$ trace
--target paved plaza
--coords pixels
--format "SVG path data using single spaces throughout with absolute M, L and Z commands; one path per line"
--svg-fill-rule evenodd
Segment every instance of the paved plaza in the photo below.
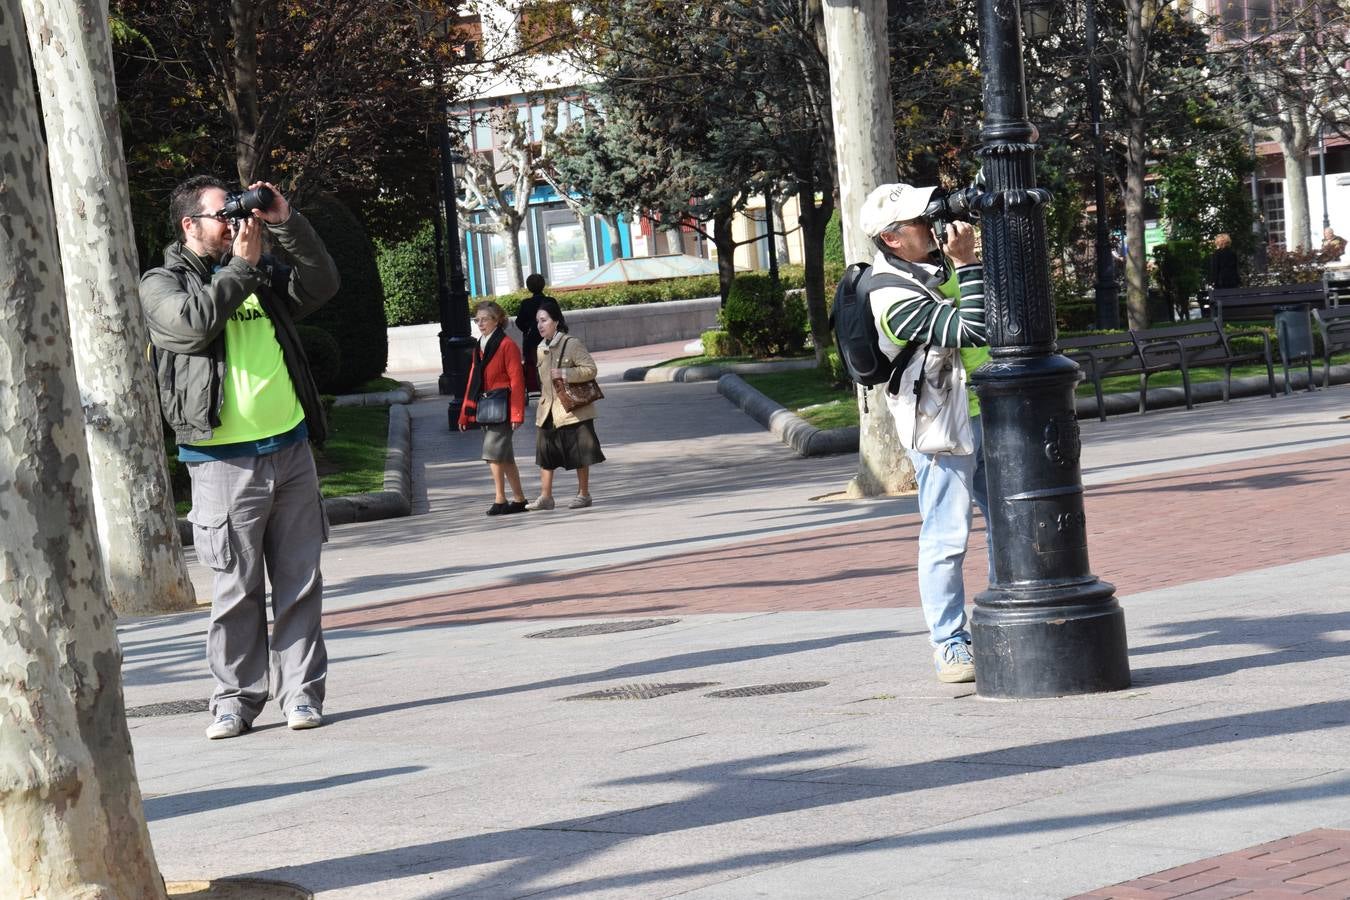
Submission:
M 1134 684 L 1122 692 L 1056 700 L 995 702 L 935 680 L 914 584 L 916 517 L 913 497 L 837 501 L 857 457 L 799 458 L 704 383 L 622 382 L 623 369 L 679 355 L 679 344 L 597 353 L 606 395 L 596 427 L 610 460 L 593 471 L 594 508 L 486 518 L 492 488 L 476 434 L 449 433 L 433 373 L 409 373 L 425 396 L 413 405 L 413 517 L 335 528 L 324 558 L 330 678 L 324 728 L 291 733 L 274 707 L 244 737 L 208 743 L 205 712 L 130 719 L 145 803 L 161 868 L 170 880 L 252 876 L 298 884 L 321 898 L 562 897 L 823 898 L 1350 897 L 1350 550 L 1344 516 L 1350 485 L 1350 388 L 1081 422 L 1092 571 L 1115 585 L 1125 612 Z M 204 612 L 121 621 L 128 707 L 207 698 Z M 536 636 L 569 626 L 643 621 L 651 628 L 576 636 Z M 978 517 L 967 582 L 978 589 L 986 545 Z M 528 423 L 515 438 L 521 461 L 531 460 L 535 430 Z M 200 596 L 209 597 L 209 579 L 190 555 Z M 555 494 L 566 499 L 576 481 L 560 472 Z M 749 691 L 769 684 L 800 688 L 783 694 Z M 538 475 L 523 464 L 528 492 Z

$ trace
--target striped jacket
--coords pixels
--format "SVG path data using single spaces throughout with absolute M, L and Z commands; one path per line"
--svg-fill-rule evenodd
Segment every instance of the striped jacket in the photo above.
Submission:
M 880 350 L 893 360 L 907 342 L 915 340 L 941 347 L 984 347 L 987 343 L 982 266 L 977 264 L 958 268 L 959 300 L 955 304 L 941 293 L 941 270 L 931 265 L 907 263 L 879 251 L 873 263 L 873 273 L 898 275 L 910 282 L 921 275 L 928 292 L 916 286 L 884 286 L 869 292 L 869 304 L 876 321 Z

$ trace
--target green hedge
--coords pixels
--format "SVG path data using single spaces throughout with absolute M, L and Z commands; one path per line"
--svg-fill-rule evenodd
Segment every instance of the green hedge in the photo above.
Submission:
M 756 357 L 783 356 L 797 352 L 803 346 L 807 314 L 804 301 L 799 293 L 785 295 L 782 283 L 777 284 L 766 274 L 751 273 L 738 276 L 734 279 L 725 305 L 720 314 L 720 319 L 731 340 Z
M 384 292 L 384 303 L 387 323 L 390 327 L 439 321 L 439 300 L 435 248 L 435 236 L 433 224 L 428 221 L 411 239 L 393 244 L 378 243 L 377 265 Z
M 376 249 L 358 219 L 332 195 L 322 195 L 306 205 L 304 212 L 323 240 L 338 269 L 341 280 L 339 291 L 326 305 L 305 320 L 305 324 L 323 329 L 335 338 L 340 349 L 342 366 L 334 387 L 339 392 L 349 390 L 383 373 L 387 363 L 387 344 L 384 293 L 376 261 Z

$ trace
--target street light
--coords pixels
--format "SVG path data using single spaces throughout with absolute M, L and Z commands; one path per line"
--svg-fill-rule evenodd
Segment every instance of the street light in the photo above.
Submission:
M 440 292 L 440 314 L 441 330 L 438 335 L 442 367 L 442 372 L 438 380 L 438 392 L 448 397 L 448 427 L 457 431 L 459 414 L 465 398 L 472 352 L 475 342 L 471 335 L 468 307 L 468 295 L 460 247 L 455 164 L 465 160 L 456 154 L 450 140 L 448 120 L 449 116 L 448 104 L 443 98 L 439 105 L 439 125 L 442 199 L 445 208 L 446 226 L 446 265 L 450 284 Z
M 1074 388 L 1081 376 L 1078 367 L 1057 352 L 1043 207 L 1050 195 L 1035 186 L 1036 129 L 1027 121 L 1018 0 L 980 0 L 978 8 L 985 111 L 980 152 L 988 191 L 980 202 L 985 257 L 986 313 L 992 359 L 972 375 L 982 407 L 993 573 L 990 587 L 976 597 L 971 627 L 977 656 L 977 691 L 981 696 L 1003 698 L 1047 697 L 1121 689 L 1130 683 L 1123 613 L 1110 586 L 1089 572 Z

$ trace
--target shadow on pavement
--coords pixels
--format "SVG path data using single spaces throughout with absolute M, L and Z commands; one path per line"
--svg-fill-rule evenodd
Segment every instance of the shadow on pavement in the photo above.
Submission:
M 283 797 L 389 777 L 424 771 L 424 766 L 404 766 L 336 775 L 311 780 L 286 783 L 228 787 L 151 797 L 145 799 L 144 806 L 147 820 L 154 821 Z

